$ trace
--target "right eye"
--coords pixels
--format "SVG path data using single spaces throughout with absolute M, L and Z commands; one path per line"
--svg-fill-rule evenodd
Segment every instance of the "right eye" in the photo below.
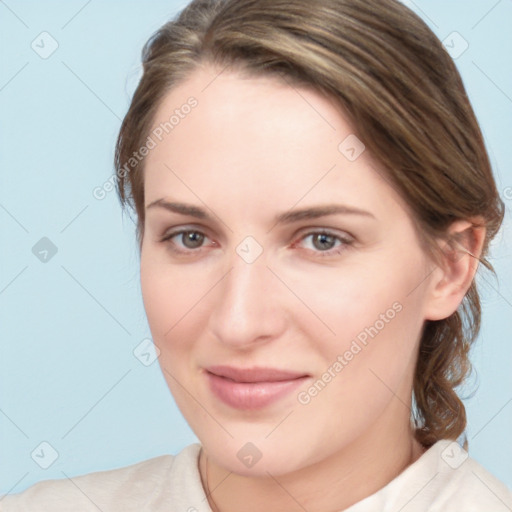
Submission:
M 201 249 L 204 241 L 208 239 L 206 235 L 200 231 L 193 229 L 179 229 L 166 234 L 159 241 L 167 244 L 172 251 L 181 254 L 193 253 L 194 252 L 200 252 L 196 249 Z M 212 245 L 216 245 L 214 241 Z M 175 238 L 178 242 L 174 241 Z

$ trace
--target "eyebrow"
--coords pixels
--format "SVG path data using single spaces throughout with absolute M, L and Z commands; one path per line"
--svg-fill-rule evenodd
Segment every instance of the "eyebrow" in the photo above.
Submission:
M 370 212 L 356 207 L 339 204 L 328 204 L 326 205 L 314 206 L 306 208 L 287 211 L 277 215 L 274 220 L 274 224 L 289 224 L 297 221 L 314 219 L 325 216 L 337 214 L 343 214 L 358 215 L 375 219 L 375 216 Z M 155 201 L 146 206 L 146 210 L 158 207 L 176 213 L 212 221 L 213 217 L 205 210 L 194 205 L 184 203 L 168 201 L 162 198 Z

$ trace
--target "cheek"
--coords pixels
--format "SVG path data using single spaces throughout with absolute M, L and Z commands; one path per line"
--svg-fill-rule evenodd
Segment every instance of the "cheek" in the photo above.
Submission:
M 281 269 L 283 279 L 296 296 L 302 298 L 303 306 L 296 300 L 289 300 L 290 316 L 295 324 L 303 331 L 310 342 L 310 349 L 322 354 L 324 361 L 333 361 L 339 355 L 350 349 L 355 340 L 364 348 L 374 340 L 396 348 L 402 340 L 410 340 L 421 326 L 420 316 L 421 300 L 420 293 L 410 293 L 420 280 L 422 273 L 421 261 L 418 257 L 415 264 L 408 255 L 407 262 L 401 260 L 400 255 L 389 251 L 378 258 L 364 259 L 353 258 L 338 267 L 310 267 L 309 271 Z M 357 352 L 357 346 L 352 351 Z
M 146 314 L 154 342 L 160 350 L 160 363 L 173 372 L 185 371 L 187 359 L 186 355 L 194 349 L 195 345 L 194 341 L 199 340 L 210 313 L 211 303 L 211 296 L 209 292 L 215 284 L 214 275 L 210 280 L 207 272 L 194 268 L 194 265 L 186 266 L 172 265 L 148 254 L 141 256 L 141 287 Z
M 333 444 L 345 443 L 376 422 L 385 409 L 395 401 L 399 411 L 407 412 L 418 344 L 418 334 L 421 329 L 417 311 L 412 304 L 403 305 L 396 302 L 388 308 L 388 304 L 395 296 L 384 296 L 380 307 L 376 300 L 365 302 L 367 309 L 347 303 L 351 308 L 347 315 L 341 314 L 336 337 L 331 337 L 331 341 L 323 344 L 322 363 L 308 388 L 303 388 L 297 398 L 306 425 L 308 417 L 315 416 L 317 421 Z
M 306 389 L 302 398 L 304 404 L 310 399 L 318 411 L 331 411 L 333 403 L 344 414 L 350 414 L 352 425 L 362 425 L 378 415 L 394 396 L 399 396 L 404 403 L 408 403 L 407 383 L 412 381 L 419 338 L 423 326 L 421 287 L 410 293 L 417 286 L 422 274 L 421 259 L 417 259 L 417 265 L 410 262 L 407 267 L 397 256 L 397 260 L 379 268 L 386 268 L 386 272 L 372 272 L 370 268 L 364 273 L 354 271 L 340 274 L 338 287 L 333 284 L 325 288 L 325 296 L 331 299 L 322 298 L 319 294 L 312 294 L 310 298 L 319 297 L 311 306 L 317 308 L 318 314 L 335 330 L 335 336 L 331 334 L 315 347 L 315 351 L 322 350 L 324 365 L 319 370 L 314 388 Z M 348 435 L 349 425 L 339 430 Z
M 141 288 L 145 310 L 148 321 L 155 343 L 160 344 L 165 334 L 172 326 L 176 320 L 175 316 L 177 299 L 175 295 L 170 293 L 170 284 L 165 273 L 162 271 L 161 267 L 154 264 L 149 256 L 141 256 Z
M 199 340 L 203 322 L 201 318 L 207 318 L 206 303 L 208 286 L 198 286 L 197 280 L 193 280 L 192 273 L 178 266 L 171 267 L 168 263 L 162 262 L 148 254 L 142 254 L 141 259 L 141 286 L 145 310 L 153 340 L 160 352 L 158 360 L 165 380 L 178 406 L 185 417 L 201 416 L 205 412 L 196 408 L 187 391 L 195 388 L 196 369 L 194 365 L 195 361 L 191 356 L 195 346 L 193 340 Z
M 197 286 L 192 286 L 186 272 L 181 271 L 179 266 L 172 266 L 164 261 L 159 255 L 149 249 L 141 253 L 141 265 L 140 269 L 141 287 L 144 305 L 149 324 L 156 342 L 161 343 L 167 335 L 171 334 L 174 328 L 185 315 L 187 305 L 189 309 L 199 290 Z

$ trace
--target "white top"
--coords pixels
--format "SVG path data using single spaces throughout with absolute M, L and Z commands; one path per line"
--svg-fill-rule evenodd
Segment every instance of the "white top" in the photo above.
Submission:
M 68 479 L 42 481 L 33 485 L 22 493 L 0 497 L 0 512 L 99 512 L 165 512 L 211 512 L 201 481 L 198 466 L 200 445 L 196 443 L 186 447 L 176 456 L 164 455 L 122 468 L 92 473 Z M 344 512 L 477 512 L 506 512 L 512 510 L 512 492 L 502 483 L 471 458 L 455 442 L 444 440 L 436 443 L 392 481 L 375 493 L 350 507 Z

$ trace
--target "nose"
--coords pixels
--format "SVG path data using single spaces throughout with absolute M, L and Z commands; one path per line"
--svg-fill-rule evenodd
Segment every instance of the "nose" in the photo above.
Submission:
M 216 287 L 216 293 L 213 298 L 215 304 L 209 319 L 210 329 L 214 337 L 224 344 L 238 350 L 247 350 L 258 344 L 267 343 L 279 337 L 284 330 L 287 320 L 286 310 L 282 301 L 284 297 L 281 283 L 267 266 L 265 251 L 255 262 L 248 263 L 233 250 L 230 269 L 224 278 Z

